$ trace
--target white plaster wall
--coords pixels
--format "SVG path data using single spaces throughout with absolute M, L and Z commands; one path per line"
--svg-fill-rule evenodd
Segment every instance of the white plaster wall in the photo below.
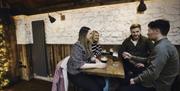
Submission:
M 87 26 L 91 28 L 92 29 L 99 31 L 101 35 L 100 38 L 100 43 L 103 44 L 121 44 L 124 39 L 129 36 L 129 28 L 132 23 L 138 23 L 142 25 L 142 34 L 146 36 L 147 30 L 147 24 L 151 21 L 157 19 L 165 19 L 170 20 L 171 26 L 171 30 L 168 36 L 168 38 L 173 42 L 171 43 L 180 45 L 180 0 L 150 0 L 145 2 L 147 6 L 147 11 L 143 14 L 137 14 L 136 9 L 139 3 L 140 2 L 126 3 L 109 5 L 86 8 L 61 11 L 57 11 L 58 13 L 52 12 L 51 11 L 50 15 L 56 18 L 56 22 L 52 23 L 48 20 L 48 13 L 29 16 L 17 16 L 15 17 L 17 26 L 16 35 L 17 33 L 17 43 L 20 44 L 26 44 L 33 43 L 31 23 L 33 21 L 40 20 L 44 20 L 45 24 L 46 42 L 48 44 L 72 44 L 77 41 L 79 29 L 83 26 Z M 61 21 L 59 13 L 63 13 L 61 14 L 65 15 L 65 20 Z

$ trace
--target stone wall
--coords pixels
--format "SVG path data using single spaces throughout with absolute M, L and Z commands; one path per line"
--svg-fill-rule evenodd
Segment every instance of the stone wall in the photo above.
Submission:
M 46 42 L 48 44 L 72 44 L 77 41 L 78 33 L 79 29 L 83 26 L 87 26 L 91 28 L 100 32 L 100 43 L 103 44 L 121 44 L 124 39 L 129 36 L 130 33 L 129 28 L 132 23 L 138 23 L 142 25 L 142 34 L 146 36 L 147 30 L 147 24 L 151 21 L 157 19 L 166 19 L 170 21 L 171 25 L 171 30 L 168 36 L 168 37 L 172 42 L 174 44 L 179 45 L 180 43 L 180 1 L 178 0 L 149 0 L 145 2 L 147 6 L 147 12 L 146 10 L 144 14 L 137 14 L 136 10 L 139 3 L 140 2 L 125 3 L 109 5 L 92 7 L 88 8 L 76 9 L 63 11 L 51 12 L 50 15 L 56 18 L 56 22 L 52 23 L 49 21 L 47 13 L 35 15 L 27 16 L 15 16 L 15 17 L 17 28 L 16 32 L 17 36 L 17 43 L 20 44 L 29 44 L 33 43 L 31 23 L 33 21 L 40 20 L 44 20 L 45 24 Z M 61 14 L 65 15 L 65 20 L 61 20 L 60 15 Z

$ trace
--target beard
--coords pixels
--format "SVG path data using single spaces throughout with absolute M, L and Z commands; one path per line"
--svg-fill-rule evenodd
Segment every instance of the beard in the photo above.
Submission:
M 132 36 L 132 40 L 138 40 L 140 36 L 138 35 L 134 36 Z

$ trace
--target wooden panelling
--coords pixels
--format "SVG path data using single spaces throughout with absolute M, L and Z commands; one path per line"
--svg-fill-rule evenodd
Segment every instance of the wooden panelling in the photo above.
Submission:
M 68 45 L 62 44 L 64 45 L 59 45 L 55 44 L 57 45 L 46 45 L 46 52 L 48 68 L 47 67 L 49 75 L 51 78 L 54 74 L 55 69 L 57 64 L 58 64 L 58 62 L 65 58 L 65 57 L 70 55 L 71 50 L 71 46 L 73 45 Z M 32 72 L 33 67 L 32 62 L 31 47 L 33 46 L 29 45 L 18 45 L 18 49 L 17 53 L 18 53 L 17 57 L 20 63 L 23 63 L 18 65 L 20 65 L 21 75 L 22 79 L 29 80 L 33 75 L 33 70 Z M 109 51 L 109 48 L 115 48 L 113 49 L 117 50 L 117 46 L 115 45 L 103 45 L 102 47 L 108 51 Z
M 53 76 L 56 66 L 58 63 L 60 61 L 66 57 L 66 56 L 70 55 L 71 47 L 71 45 L 47 45 L 47 53 L 48 61 L 47 59 L 48 63 L 47 61 L 48 65 L 49 75 L 52 76 Z
M 30 58 L 28 54 L 29 51 L 27 50 L 31 47 L 27 45 L 18 45 L 17 49 L 18 51 L 18 65 L 21 76 L 21 78 L 25 80 L 29 80 L 31 75 L 31 69 L 30 62 L 31 64 Z
M 33 67 L 32 63 L 31 48 L 33 46 L 29 45 L 18 45 L 17 52 L 18 56 L 17 54 L 18 61 L 21 77 L 21 78 L 25 80 L 30 80 L 28 79 L 32 78 L 33 74 L 33 69 L 32 71 Z M 61 61 L 64 58 L 70 54 L 71 46 L 72 45 L 47 45 L 46 51 L 47 53 L 47 59 L 48 57 L 47 61 L 48 67 L 49 76 L 52 77 L 54 73 L 56 66 L 60 60 Z
M 47 47 L 46 46 L 47 54 L 47 58 L 48 58 L 47 60 L 49 76 L 52 77 L 54 74 L 55 69 L 57 64 L 59 64 L 57 63 L 66 57 L 66 56 L 70 55 L 71 50 L 71 46 L 73 45 L 46 45 Z M 32 69 L 31 49 L 31 45 L 18 45 L 18 49 L 17 53 L 18 53 L 17 57 L 20 62 L 22 62 L 21 72 L 22 78 L 27 80 L 32 77 L 33 72 L 32 71 L 33 67 Z M 119 45 L 102 45 L 102 48 L 107 50 L 108 52 L 111 47 L 112 49 L 113 47 L 114 51 L 118 51 Z M 180 54 L 180 46 L 176 46 L 179 52 Z

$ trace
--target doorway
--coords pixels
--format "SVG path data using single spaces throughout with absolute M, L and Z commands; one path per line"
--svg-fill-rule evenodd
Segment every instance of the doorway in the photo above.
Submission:
M 43 20 L 38 20 L 40 21 L 32 21 L 32 26 L 33 38 L 32 53 L 32 60 L 33 72 L 34 78 L 45 80 L 47 80 L 48 76 L 48 71 L 47 56 L 46 44 L 45 39 L 45 25 Z

